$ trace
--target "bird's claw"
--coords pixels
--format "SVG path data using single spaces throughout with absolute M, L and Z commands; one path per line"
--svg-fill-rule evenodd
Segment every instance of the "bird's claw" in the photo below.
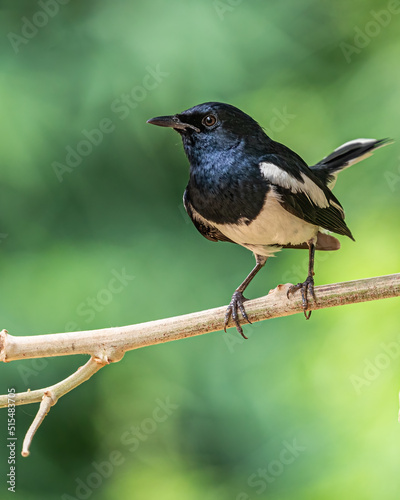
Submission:
M 303 311 L 305 316 L 307 320 L 310 318 L 312 311 L 307 311 L 308 307 L 308 294 L 312 295 L 311 296 L 316 304 L 317 302 L 314 289 L 314 281 L 313 276 L 308 276 L 306 280 L 302 283 L 298 283 L 297 285 L 293 285 L 288 289 L 287 294 L 288 299 L 290 298 L 290 294 L 294 294 L 297 290 L 301 290 L 302 301 Z
M 238 331 L 244 339 L 247 339 L 243 332 L 242 328 L 239 321 L 238 310 L 240 311 L 243 317 L 247 322 L 251 324 L 243 304 L 247 299 L 243 296 L 242 292 L 235 291 L 225 314 L 224 329 L 225 332 L 231 317 Z

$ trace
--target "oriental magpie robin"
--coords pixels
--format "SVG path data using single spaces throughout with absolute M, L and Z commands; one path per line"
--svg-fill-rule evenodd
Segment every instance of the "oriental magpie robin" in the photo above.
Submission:
M 244 306 L 243 292 L 270 256 L 283 248 L 309 249 L 308 275 L 304 282 L 290 287 L 288 295 L 301 290 L 303 308 L 306 319 L 310 317 L 312 311 L 308 311 L 308 294 L 316 301 L 314 290 L 314 250 L 339 250 L 340 242 L 325 230 L 354 239 L 344 220 L 344 210 L 331 190 L 340 171 L 371 155 L 374 150 L 387 144 L 390 140 L 358 139 L 345 143 L 314 166 L 309 166 L 294 152 L 287 147 L 272 140 L 255 120 L 234 106 L 216 102 L 208 102 L 194 107 L 175 115 L 152 118 L 147 123 L 174 129 L 181 135 L 185 152 L 190 163 L 190 178 L 183 197 L 185 209 L 199 232 L 209 240 L 231 242 L 246 247 L 254 253 L 256 265 L 234 293 L 225 316 L 225 331 L 231 317 L 242 336 L 246 338 L 240 325 L 238 311 L 249 322 Z

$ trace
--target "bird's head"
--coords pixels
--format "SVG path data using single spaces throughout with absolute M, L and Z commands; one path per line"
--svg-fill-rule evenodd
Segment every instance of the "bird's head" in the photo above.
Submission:
M 217 102 L 206 102 L 174 115 L 151 118 L 148 123 L 160 126 L 173 128 L 181 135 L 186 153 L 190 161 L 197 159 L 205 153 L 209 153 L 219 154 L 238 147 L 243 147 L 248 142 L 255 147 L 259 144 L 264 142 L 268 138 L 257 122 L 239 109 L 231 105 Z

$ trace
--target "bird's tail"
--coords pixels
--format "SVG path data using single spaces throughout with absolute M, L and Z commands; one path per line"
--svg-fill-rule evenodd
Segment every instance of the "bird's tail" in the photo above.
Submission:
M 392 139 L 380 139 L 382 140 L 370 139 L 357 139 L 346 143 L 336 149 L 329 155 L 315 165 L 310 167 L 311 170 L 331 189 L 332 189 L 336 181 L 337 175 L 340 171 L 372 155 L 375 150 L 393 142 Z

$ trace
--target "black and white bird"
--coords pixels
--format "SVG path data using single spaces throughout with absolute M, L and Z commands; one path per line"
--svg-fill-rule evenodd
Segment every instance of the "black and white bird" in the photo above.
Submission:
M 239 312 L 249 322 L 244 306 L 244 290 L 270 257 L 283 248 L 309 249 L 309 266 L 306 280 L 290 288 L 288 294 L 301 290 L 304 313 L 308 320 L 311 311 L 307 312 L 309 294 L 315 301 L 314 286 L 314 250 L 336 250 L 340 248 L 339 240 L 325 231 L 333 232 L 354 239 L 344 220 L 345 216 L 343 208 L 331 190 L 340 171 L 371 155 L 374 150 L 387 144 L 390 140 L 358 139 L 345 143 L 315 165 L 309 167 L 301 157 L 287 147 L 271 139 L 254 119 L 234 106 L 217 102 L 207 102 L 171 116 L 163 116 L 150 119 L 148 123 L 174 129 L 181 135 L 185 152 L 190 163 L 190 177 L 183 199 L 185 209 L 199 232 L 209 240 L 235 243 L 253 251 L 257 264 L 234 293 L 225 316 L 225 331 L 231 317 L 242 336 L 246 338 L 239 321 Z

